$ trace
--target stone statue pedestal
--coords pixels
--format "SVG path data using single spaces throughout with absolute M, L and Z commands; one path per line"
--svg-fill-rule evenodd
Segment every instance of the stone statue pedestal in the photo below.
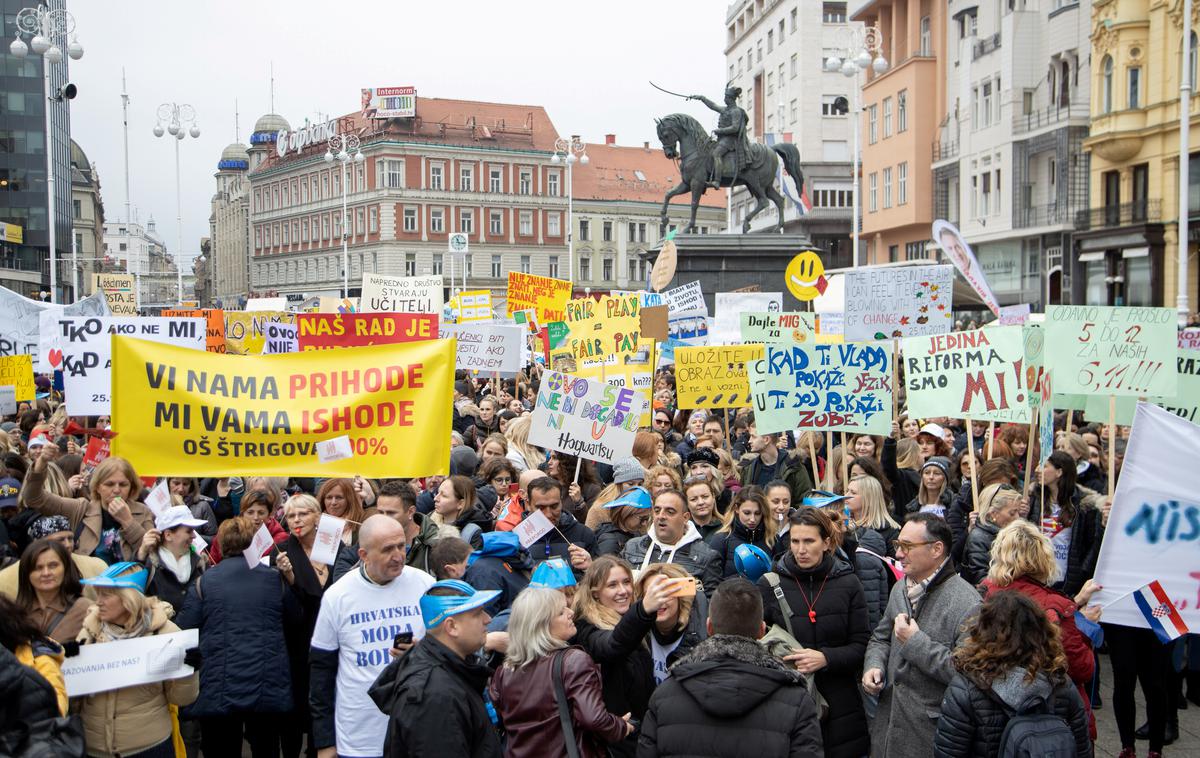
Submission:
M 785 284 L 785 271 L 789 262 L 802 250 L 812 248 L 811 240 L 807 234 L 679 234 L 674 238 L 678 261 L 675 275 L 667 289 L 694 281 L 700 281 L 710 314 L 715 314 L 714 293 L 757 287 L 759 291 L 770 292 L 778 291 L 783 293 L 783 311 L 789 312 L 807 309 L 788 290 Z M 662 247 L 662 241 L 641 255 L 651 266 Z

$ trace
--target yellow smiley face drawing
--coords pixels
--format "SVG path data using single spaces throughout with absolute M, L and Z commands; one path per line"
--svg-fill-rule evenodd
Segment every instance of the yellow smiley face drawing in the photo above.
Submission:
M 807 250 L 800 253 L 790 261 L 785 272 L 787 289 L 799 300 L 803 302 L 811 301 L 826 290 L 828 282 L 824 276 L 824 265 L 817 252 L 812 250 Z

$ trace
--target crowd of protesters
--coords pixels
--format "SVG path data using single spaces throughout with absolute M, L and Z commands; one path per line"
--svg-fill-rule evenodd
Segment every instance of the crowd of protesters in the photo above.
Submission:
M 1193 635 L 1164 646 L 1147 630 L 1103 623 L 1092 579 L 1111 501 L 1101 460 L 1123 457 L 1127 428 L 1114 437 L 1076 412 L 1057 414 L 1055 451 L 1043 457 L 1024 426 L 898 417 L 889 437 L 814 433 L 760 434 L 748 409 L 678 409 L 670 368 L 656 374 L 650 424 L 637 432 L 631 455 L 607 464 L 540 449 L 528 442 L 539 373 L 504 383 L 458 375 L 452 428 L 429 436 L 450 441 L 449 474 L 390 480 L 255 477 L 253 460 L 225 479 L 167 478 L 171 505 L 154 513 L 144 500 L 154 485 L 120 457 L 85 463 L 87 443 L 108 433 L 108 418 L 69 419 L 52 392 L 0 426 L 0 696 L 0 755 L 32 753 L 147 758 L 166 756 L 269 756 L 600 756 L 605 755 L 996 756 L 1023 738 L 1079 756 L 1092 755 L 1097 707 L 1113 707 L 1124 758 L 1135 756 L 1139 737 L 1156 757 L 1178 736 L 1177 710 L 1200 702 L 1200 650 Z M 200 645 L 183 653 L 192 675 L 68 698 L 60 665 L 83 646 L 179 631 L 198 629 Z M 313 558 L 324 513 L 348 524 L 331 564 Z M 538 511 L 554 528 L 526 545 L 512 529 Z M 1114 680 L 1101 688 L 1097 655 L 1107 650 Z M 1139 730 L 1133 691 L 1141 684 L 1147 719 Z M 1050 722 L 1032 736 L 1020 727 L 1031 713 Z M 245 559 L 262 526 L 273 544 Z

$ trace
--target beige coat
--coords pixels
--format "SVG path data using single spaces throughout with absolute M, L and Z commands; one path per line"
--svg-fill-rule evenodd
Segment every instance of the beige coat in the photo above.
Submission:
M 73 553 L 71 557 L 79 572 L 81 579 L 93 577 L 107 570 L 108 566 L 103 560 L 92 556 Z M 19 563 L 14 563 L 0 571 L 0 594 L 15 601 L 18 593 L 19 583 Z M 91 585 L 83 585 L 84 596 L 94 600 L 96 596 L 95 591 Z
M 136 753 L 159 744 L 171 737 L 172 725 L 168 705 L 185 706 L 197 698 L 199 690 L 198 673 L 186 677 L 103 692 L 79 698 L 89 756 L 106 757 L 122 754 Z M 147 599 L 151 610 L 150 634 L 167 634 L 180 631 L 169 619 L 170 606 L 152 597 Z M 83 644 L 109 641 L 102 634 L 97 605 L 89 610 L 78 639 Z
M 83 522 L 83 528 L 76 542 L 75 552 L 91 556 L 99 544 L 102 526 L 101 504 L 88 498 L 64 498 L 47 491 L 44 486 L 45 472 L 38 472 L 31 467 L 23 483 L 27 506 L 45 515 L 62 515 L 68 519 L 73 529 Z M 146 532 L 154 527 L 154 515 L 143 503 L 129 500 L 128 505 L 133 518 L 128 526 L 121 528 L 122 546 L 125 560 L 135 560 L 136 553 Z

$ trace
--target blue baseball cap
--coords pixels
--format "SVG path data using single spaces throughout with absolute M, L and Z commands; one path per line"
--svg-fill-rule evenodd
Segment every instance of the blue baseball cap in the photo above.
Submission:
M 823 508 L 835 505 L 846 499 L 846 496 L 818 490 L 812 490 L 802 499 L 802 505 L 810 507 Z
M 99 588 L 121 589 L 126 588 L 145 592 L 148 579 L 148 571 L 140 564 L 132 562 L 120 562 L 110 566 L 102 573 L 96 576 L 81 580 L 81 584 L 87 584 Z
M 466 582 L 459 580 L 443 580 L 433 584 L 427 592 L 420 599 L 419 603 L 424 624 L 427 630 L 436 628 L 448 617 L 471 611 L 482 607 L 501 594 L 499 590 L 486 590 L 478 591 Z M 448 588 L 463 594 L 443 595 L 432 595 L 428 592 L 438 588 Z
M 549 558 L 537 565 L 533 573 L 529 586 L 555 589 L 573 586 L 577 584 L 573 571 L 562 558 Z
M 623 506 L 649 510 L 652 506 L 652 499 L 650 494 L 644 487 L 636 487 L 631 489 L 616 499 L 603 505 L 603 508 L 609 509 Z

